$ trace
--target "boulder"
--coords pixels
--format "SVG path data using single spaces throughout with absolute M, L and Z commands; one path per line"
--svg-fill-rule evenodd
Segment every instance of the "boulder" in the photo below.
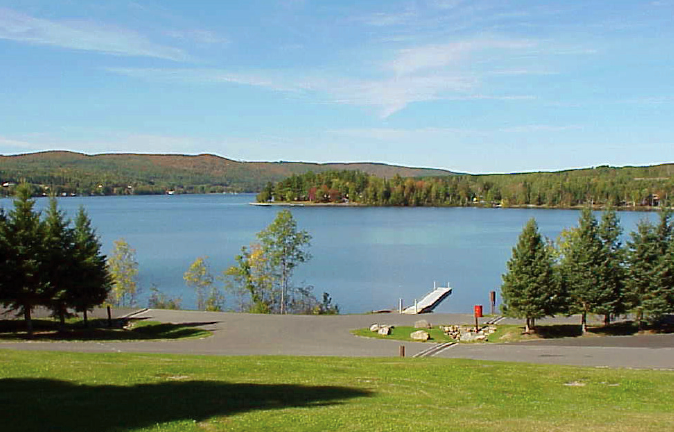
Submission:
M 472 342 L 476 340 L 476 336 L 474 333 L 470 332 L 465 332 L 461 334 L 460 341 L 465 342 Z
M 389 335 L 391 331 L 391 327 L 387 326 L 381 326 L 378 331 L 378 334 L 381 335 L 385 336 Z
M 417 341 L 427 341 L 430 337 L 429 333 L 425 331 L 421 330 L 419 330 L 410 334 L 410 338 Z
M 429 329 L 433 327 L 431 325 L 427 320 L 423 319 L 422 320 L 416 321 L 414 325 L 414 328 L 419 329 Z

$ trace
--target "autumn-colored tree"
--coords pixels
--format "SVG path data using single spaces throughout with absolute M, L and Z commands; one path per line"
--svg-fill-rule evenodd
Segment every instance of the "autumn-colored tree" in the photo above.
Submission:
M 112 253 L 107 262 L 109 272 L 112 278 L 112 289 L 110 293 L 109 300 L 112 304 L 120 306 L 132 306 L 136 304 L 137 285 L 138 263 L 136 259 L 136 252 L 123 238 L 115 241 Z

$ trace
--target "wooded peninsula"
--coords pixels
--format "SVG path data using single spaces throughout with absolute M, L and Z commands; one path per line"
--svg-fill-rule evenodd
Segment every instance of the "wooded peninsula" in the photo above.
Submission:
M 374 206 L 462 206 L 513 207 L 534 206 L 554 208 L 569 208 L 586 205 L 644 209 L 665 205 L 669 206 L 674 195 L 674 163 L 647 167 L 627 167 L 619 168 L 604 166 L 594 168 L 552 172 L 488 175 L 457 175 L 438 177 L 403 178 L 397 175 L 390 179 L 373 176 L 361 172 L 345 171 L 295 175 L 274 184 L 270 183 L 258 194 L 257 201 L 261 203 L 273 202 L 280 203 L 308 202 L 313 203 L 344 203 Z
M 670 204 L 674 193 L 674 164 L 639 167 L 613 167 L 607 166 L 551 172 L 471 175 L 436 169 L 405 167 L 374 163 L 322 164 L 295 162 L 240 162 L 214 155 L 163 155 L 117 154 L 86 155 L 72 152 L 50 151 L 14 156 L 0 156 L 0 196 L 11 195 L 15 184 L 26 182 L 32 186 L 34 195 L 80 196 L 244 192 L 258 192 L 257 201 L 261 203 L 299 203 L 383 206 L 455 206 L 571 208 L 586 205 L 639 209 L 646 209 Z

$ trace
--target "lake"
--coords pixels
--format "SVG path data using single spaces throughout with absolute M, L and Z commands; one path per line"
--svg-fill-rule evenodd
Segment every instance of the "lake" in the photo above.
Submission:
M 554 238 L 565 228 L 576 225 L 579 211 L 572 210 L 449 208 L 312 207 L 290 207 L 299 227 L 313 236 L 310 251 L 314 258 L 298 267 L 293 280 L 297 284 L 312 285 L 317 298 L 328 291 L 343 313 L 358 313 L 387 308 L 396 308 L 400 297 L 406 305 L 412 305 L 433 288 L 433 283 L 453 286 L 453 294 L 435 311 L 457 313 L 471 312 L 473 304 L 483 304 L 488 312 L 489 290 L 498 291 L 511 251 L 526 221 L 534 216 L 543 235 Z M 198 256 L 208 256 L 213 274 L 217 275 L 232 264 L 241 247 L 255 241 L 255 234 L 272 222 L 279 208 L 251 206 L 254 195 L 209 195 L 72 197 L 59 199 L 59 207 L 73 218 L 81 204 L 85 207 L 102 240 L 104 253 L 109 254 L 116 239 L 123 238 L 136 250 L 139 266 L 140 304 L 145 307 L 152 283 L 171 296 L 182 296 L 184 308 L 195 308 L 195 295 L 184 285 L 182 274 Z M 642 217 L 658 219 L 655 213 L 619 212 L 622 225 L 628 235 Z M 37 209 L 45 209 L 48 199 L 38 198 Z M 2 199 L 0 205 L 5 208 L 11 207 L 11 200 Z

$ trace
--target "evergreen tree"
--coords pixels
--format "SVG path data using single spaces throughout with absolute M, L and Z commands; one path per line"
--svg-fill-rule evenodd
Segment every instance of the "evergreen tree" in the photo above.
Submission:
M 581 327 L 583 333 L 587 331 L 587 314 L 594 312 L 602 303 L 604 292 L 602 276 L 602 267 L 609 267 L 604 256 L 604 248 L 600 238 L 597 221 L 589 207 L 585 207 L 582 211 L 579 220 L 579 225 L 574 235 L 569 237 L 569 244 L 561 263 L 561 269 L 565 291 L 568 295 L 570 311 L 581 314 Z
M 30 338 L 33 333 L 31 312 L 36 306 L 47 303 L 46 292 L 41 264 L 44 254 L 44 229 L 39 212 L 34 211 L 35 201 L 31 199 L 32 190 L 28 185 L 22 184 L 17 187 L 14 202 L 14 208 L 9 214 L 5 225 L 4 236 L 9 252 L 5 262 L 5 295 L 4 304 L 24 315 L 27 331 Z
M 674 237 L 673 235 L 669 242 L 667 250 L 662 256 L 656 268 L 656 279 L 664 289 L 668 307 L 668 312 L 674 312 Z
M 57 199 L 51 197 L 44 224 L 44 253 L 41 263 L 42 268 L 41 275 L 46 278 L 44 282 L 45 286 L 46 304 L 51 310 L 53 315 L 59 318 L 61 329 L 64 330 L 68 304 L 68 293 L 72 291 L 72 287 L 79 276 L 75 273 L 74 246 L 74 231 L 69 227 L 70 221 L 66 220 L 63 212 L 58 209 Z
M 627 286 L 630 303 L 636 313 L 637 322 L 641 328 L 645 319 L 655 322 L 659 321 L 665 314 L 673 310 L 674 287 L 672 283 L 672 252 L 674 248 L 671 244 L 674 240 L 672 234 L 671 215 L 670 211 L 661 211 L 660 216 L 660 223 L 656 226 L 645 220 L 640 221 L 637 227 L 637 231 L 632 233 L 632 240 L 628 242 L 629 250 L 628 254 L 629 270 Z
M 8 293 L 9 286 L 8 282 L 8 262 L 11 252 L 7 239 L 7 219 L 4 210 L 0 207 L 0 304 L 4 304 L 8 302 L 9 291 Z
M 74 240 L 74 271 L 75 275 L 74 282 L 67 294 L 67 303 L 77 311 L 83 313 L 84 323 L 88 327 L 88 318 L 87 313 L 95 306 L 102 304 L 108 296 L 112 287 L 112 280 L 106 264 L 106 257 L 101 252 L 101 244 L 83 207 L 80 208 L 75 221 L 75 225 L 73 234 Z
M 626 277 L 625 260 L 625 253 L 620 238 L 622 231 L 619 219 L 614 209 L 610 208 L 605 211 L 598 229 L 598 235 L 602 245 L 602 261 L 597 273 L 600 280 L 598 302 L 592 312 L 604 315 L 605 325 L 610 323 L 611 317 L 625 312 L 625 281 Z
M 512 257 L 507 264 L 508 271 L 503 277 L 503 283 L 501 287 L 501 293 L 503 300 L 502 310 L 506 316 L 521 318 L 526 318 L 526 333 L 535 326 L 535 320 L 554 313 L 556 297 L 558 293 L 557 285 L 554 274 L 552 256 L 548 247 L 539 232 L 535 219 L 532 218 L 528 221 L 519 237 L 517 245 L 512 249 Z

